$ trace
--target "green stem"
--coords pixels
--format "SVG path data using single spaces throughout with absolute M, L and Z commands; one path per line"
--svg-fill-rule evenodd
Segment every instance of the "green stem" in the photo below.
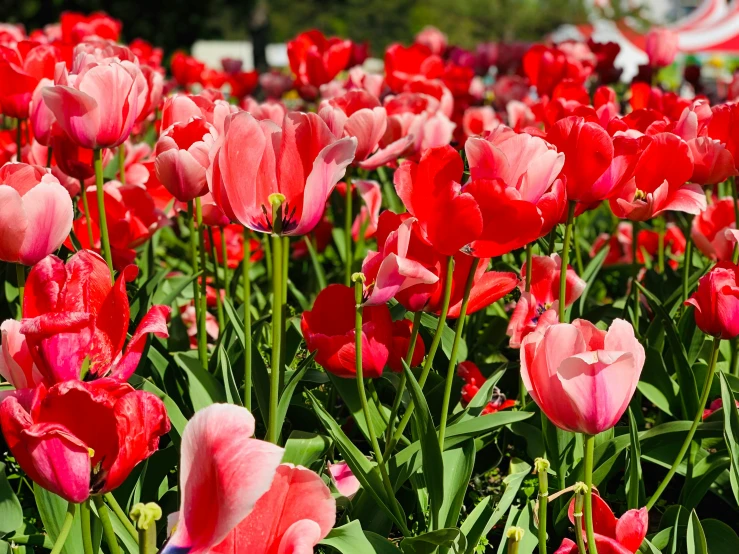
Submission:
M 569 263 L 569 254 L 576 203 L 571 201 L 568 206 L 568 212 L 562 251 L 561 260 L 560 282 L 558 307 L 559 313 L 559 319 L 560 323 L 566 323 L 566 308 L 565 304 L 566 290 L 566 276 Z
M 715 373 L 719 352 L 721 338 L 713 337 L 712 351 L 708 369 L 699 402 L 698 408 L 696 412 L 691 426 L 678 453 L 667 474 L 647 503 L 647 510 L 651 509 L 659 499 L 662 494 L 675 474 L 692 441 L 698 426 L 702 418 L 702 414 L 708 398 Z
M 80 515 L 83 547 L 84 554 L 95 554 L 94 551 L 92 542 L 90 501 L 89 499 L 80 503 Z
M 445 286 L 441 312 L 438 319 L 436 328 L 419 380 L 419 386 L 423 389 L 431 369 L 436 352 L 440 343 L 448 312 L 450 303 L 453 280 L 454 263 L 454 256 L 448 256 L 446 276 L 444 283 Z M 388 460 L 410 420 L 414 409 L 414 404 L 412 398 L 391 440 L 386 446 L 384 455 L 384 459 Z
M 585 544 L 583 538 L 583 513 L 585 494 L 578 492 L 575 496 L 575 507 L 574 511 L 575 527 L 576 542 L 579 554 L 586 554 Z
M 469 298 L 475 275 L 480 259 L 475 257 L 471 264 L 464 291 L 459 317 L 455 329 L 455 334 L 448 366 L 441 415 L 439 434 L 439 447 L 443 451 L 444 447 L 444 443 L 452 386 L 457 360 L 457 353 L 461 337 L 465 322 Z
M 98 515 L 103 527 L 103 533 L 110 552 L 110 554 L 120 554 L 120 549 L 111 520 L 109 510 L 102 497 L 98 495 L 92 497 L 98 512 Z
M 385 443 L 388 444 L 392 438 L 394 425 L 399 411 L 406 384 L 406 375 L 403 371 L 400 376 L 395 398 L 392 406 L 386 433 Z M 415 312 L 414 316 L 409 345 L 405 358 L 405 363 L 410 367 L 418 336 L 422 316 L 424 312 L 420 311 Z
M 282 313 L 282 325 L 280 329 L 281 333 L 280 343 L 281 345 L 281 363 L 284 367 L 288 363 L 286 349 L 287 343 L 286 338 L 288 314 L 287 304 L 288 292 L 289 270 L 290 236 L 282 236 L 282 268 L 283 272 L 282 281 L 281 307 Z M 284 368 L 281 368 L 279 390 L 282 391 L 285 385 L 285 373 Z
M 690 288 L 689 282 L 690 278 L 690 272 L 692 265 L 693 243 L 690 234 L 691 225 L 689 223 L 688 228 L 688 232 L 686 235 L 686 249 L 684 254 L 683 263 L 682 286 L 683 296 L 683 300 L 682 304 L 684 305 L 685 301 L 689 298 Z
M 206 267 L 206 256 L 204 240 L 204 227 L 202 217 L 202 204 L 199 196 L 195 201 L 196 219 L 199 251 L 200 255 L 200 266 L 203 273 L 200 279 L 200 297 L 199 316 L 197 322 L 199 331 L 198 336 L 198 346 L 199 356 L 203 368 L 207 370 L 208 364 L 207 337 L 206 323 L 207 321 L 207 290 Z
M 22 314 L 24 301 L 25 281 L 26 277 L 25 272 L 25 268 L 21 263 L 16 263 L 15 266 L 16 271 L 17 283 L 19 294 L 19 298 Z
M 228 253 L 226 239 L 225 227 L 221 229 L 220 237 L 221 236 L 220 244 L 222 261 L 222 266 L 224 278 L 223 279 L 223 288 L 225 295 L 226 300 L 230 297 L 230 290 L 228 258 Z M 244 240 L 248 240 L 246 236 Z
M 311 261 L 320 291 L 327 287 L 327 283 L 325 273 L 321 265 L 314 245 L 310 235 L 305 235 L 303 239 L 308 250 Z
M 118 167 L 119 173 L 119 181 L 122 185 L 126 185 L 125 166 L 125 142 L 119 145 L 117 153 L 118 161 L 119 169 Z
M 250 244 L 251 234 L 249 229 L 245 227 L 243 233 L 243 244 L 242 277 L 244 320 L 245 350 L 244 357 L 245 370 L 244 393 L 244 406 L 251 411 L 252 389 L 252 343 L 251 320 L 251 287 L 249 275 L 251 264 L 251 251 Z
M 277 420 L 281 366 L 281 343 L 283 322 L 282 321 L 282 278 L 283 274 L 282 265 L 283 258 L 282 253 L 282 240 L 280 236 L 274 235 L 272 239 L 273 271 L 272 279 L 273 289 L 272 312 L 272 343 L 269 406 L 268 434 L 267 441 L 277 444 L 278 437 Z
M 595 436 L 585 434 L 584 439 L 585 444 L 584 471 L 585 484 L 587 488 L 584 504 L 585 512 L 585 520 L 588 550 L 590 554 L 597 554 L 597 548 L 594 536 L 594 529 L 592 509 L 592 500 L 593 492 L 592 487 L 594 458 Z
M 351 282 L 352 266 L 352 240 L 351 229 L 353 220 L 352 215 L 353 208 L 352 205 L 352 196 L 351 179 L 347 178 L 346 183 L 345 205 L 344 212 L 344 239 L 345 243 L 344 247 L 345 261 L 345 285 L 349 286 Z
M 638 241 L 639 221 L 632 221 L 632 291 L 633 299 L 634 321 L 633 321 L 636 334 L 639 335 L 640 306 L 639 293 L 637 285 L 639 270 L 639 266 L 637 254 L 638 252 Z
M 196 220 L 194 201 L 188 201 L 188 223 L 190 238 L 190 246 L 191 264 L 193 275 L 197 275 L 200 271 L 198 257 L 198 239 L 195 228 L 195 218 Z M 200 311 L 200 285 L 197 278 L 193 278 L 193 300 L 196 316 L 196 329 L 199 359 L 202 367 L 207 369 L 207 359 L 203 357 L 199 346 L 204 339 L 201 335 L 200 321 L 203 317 Z
M 76 508 L 76 504 L 70 502 L 68 505 L 64 520 L 56 540 L 50 554 L 59 554 L 63 548 L 73 524 Z
M 547 471 L 550 465 L 549 462 L 543 459 L 538 458 L 535 462 L 535 466 L 538 479 L 538 532 L 539 554 L 547 554 L 547 550 L 546 546 L 547 540 L 547 517 L 548 495 L 548 475 Z
M 85 217 L 89 248 L 92 249 L 94 248 L 94 238 L 91 219 L 90 214 L 86 189 L 85 185 L 83 180 L 80 181 L 81 191 L 81 195 Z
M 112 493 L 107 493 L 103 496 L 106 502 L 127 530 L 134 540 L 138 541 L 138 532 L 137 530 Z
M 101 244 L 102 251 L 110 272 L 111 283 L 114 283 L 114 273 L 112 259 L 107 223 L 107 218 L 105 209 L 103 179 L 102 154 L 101 149 L 95 149 L 93 153 L 94 167 L 96 179 L 96 187 Z
M 658 266 L 657 271 L 659 274 L 663 274 L 665 269 L 665 244 L 666 224 L 663 216 L 660 216 L 656 222 L 658 226 Z
M 552 229 L 549 234 L 548 241 L 548 255 L 553 254 L 555 249 L 556 244 L 557 224 Z
M 362 348 L 362 341 L 363 309 L 362 305 L 363 295 L 363 283 L 364 277 L 361 273 L 353 277 L 354 283 L 356 309 L 355 310 L 355 365 L 357 389 L 362 409 L 367 425 L 370 441 L 387 495 L 392 504 L 392 508 L 399 522 L 404 522 L 395 497 L 395 493 L 391 483 L 376 434 L 373 426 L 366 393 L 363 375 Z M 402 529 L 404 536 L 409 534 L 407 529 Z
M 533 243 L 529 243 L 526 247 L 526 264 L 525 287 L 525 292 L 530 292 L 531 287 L 533 252 Z
M 210 254 L 211 254 L 214 271 L 214 276 L 216 291 L 217 317 L 219 325 L 219 332 L 223 332 L 225 321 L 223 308 L 222 304 L 221 293 L 223 289 L 218 272 L 219 266 L 212 228 L 208 225 L 207 230 L 209 238 L 210 247 Z M 224 235 L 222 231 L 220 235 Z

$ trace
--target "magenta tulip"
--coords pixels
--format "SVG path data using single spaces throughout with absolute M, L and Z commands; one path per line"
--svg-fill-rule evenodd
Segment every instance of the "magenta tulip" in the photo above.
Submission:
M 697 290 L 684 304 L 694 306 L 696 324 L 706 334 L 725 339 L 732 339 L 739 336 L 739 286 L 737 282 L 739 267 L 731 262 L 724 261 L 718 263 L 711 271 L 700 279 Z

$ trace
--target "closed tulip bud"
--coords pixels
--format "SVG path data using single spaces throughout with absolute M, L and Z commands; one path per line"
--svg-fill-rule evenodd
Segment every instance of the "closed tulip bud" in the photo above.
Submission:
M 737 276 L 738 265 L 726 261 L 719 263 L 707 274 L 700 279 L 697 290 L 684 304 L 694 306 L 696 324 L 704 333 L 723 339 L 732 339 L 739 336 L 739 286 L 737 286 Z
M 667 29 L 654 29 L 647 34 L 645 49 L 649 60 L 649 64 L 653 67 L 666 67 L 673 63 L 679 50 L 679 42 L 678 35 Z

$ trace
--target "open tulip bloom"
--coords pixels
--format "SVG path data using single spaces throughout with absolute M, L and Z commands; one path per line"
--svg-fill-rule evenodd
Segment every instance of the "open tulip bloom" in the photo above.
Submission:
M 510 554 L 617 554 L 737 551 L 739 499 L 739 75 L 717 75 L 721 52 L 737 49 L 736 9 L 708 0 L 687 17 L 641 33 L 625 18 L 614 24 L 645 56 L 634 76 L 618 42 L 601 43 L 602 25 L 595 19 L 586 40 L 520 41 L 521 20 L 536 34 L 552 7 L 533 0 L 526 18 L 504 20 L 512 35 L 504 42 L 470 43 L 487 20 L 472 7 L 468 19 L 439 30 L 420 21 L 415 37 L 402 25 L 385 25 L 387 47 L 381 50 L 370 25 L 352 38 L 306 29 L 286 40 L 286 67 L 250 70 L 238 56 L 205 62 L 186 43 L 170 54 L 109 14 L 67 12 L 39 30 L 0 21 L 0 505 L 0 551 L 45 549 L 55 554 L 368 554 L 506 551 Z M 356 9 L 335 30 L 353 30 Z M 252 23 L 266 23 L 259 8 Z

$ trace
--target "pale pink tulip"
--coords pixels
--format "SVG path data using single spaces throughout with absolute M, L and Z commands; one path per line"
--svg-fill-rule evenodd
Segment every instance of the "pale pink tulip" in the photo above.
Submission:
M 492 131 L 499 126 L 501 122 L 493 108 L 489 106 L 474 106 L 465 110 L 463 117 L 463 129 L 467 137 L 482 135 L 486 132 Z
M 432 54 L 438 55 L 442 55 L 446 49 L 447 45 L 447 36 L 441 31 L 435 27 L 430 25 L 423 28 L 415 37 L 415 43 L 424 45 L 430 50 Z
M 208 184 L 214 199 L 228 217 L 255 231 L 268 232 L 273 231 L 272 210 L 269 197 L 276 193 L 283 195 L 281 233 L 285 235 L 298 236 L 310 232 L 319 222 L 324 212 L 327 199 L 353 159 L 357 143 L 356 137 L 337 139 L 317 114 L 294 112 L 286 114 L 281 127 L 268 120 L 258 122 L 250 113 L 243 112 L 227 116 L 224 125 L 224 132 L 211 150 L 208 172 Z
M 276 125 L 281 125 L 288 110 L 281 101 L 271 100 L 261 103 L 258 102 L 253 98 L 247 95 L 242 102 L 242 108 L 254 116 L 258 120 L 272 120 Z
M 43 376 L 35 364 L 24 336 L 20 331 L 21 323 L 15 320 L 6 320 L 0 326 L 1 337 L 0 348 L 0 375 L 17 390 L 35 387 L 43 381 Z
M 359 480 L 354 476 L 346 461 L 333 464 L 329 464 L 328 469 L 332 482 L 341 495 L 349 499 L 353 498 L 360 488 L 361 486 Z
M 0 260 L 28 265 L 33 265 L 59 248 L 67 237 L 72 226 L 73 208 L 71 199 L 67 191 L 51 173 L 42 167 L 18 163 L 8 163 L 0 168 Z
M 39 83 L 33 93 L 30 105 L 29 114 L 29 119 L 35 140 L 39 143 L 45 146 L 49 146 L 52 126 L 56 121 L 54 115 L 43 100 L 43 88 L 53 85 L 53 80 L 44 78 Z
M 352 226 L 352 238 L 356 241 L 360 236 L 362 229 L 365 239 L 371 238 L 377 230 L 377 228 L 382 201 L 382 195 L 380 185 L 376 181 L 366 180 L 357 180 L 353 182 L 363 201 L 359 214 L 355 219 Z
M 669 29 L 662 28 L 658 28 L 652 30 L 647 34 L 645 48 L 651 66 L 656 68 L 665 67 L 673 63 L 679 50 L 679 39 L 678 35 Z
M 252 438 L 255 430 L 255 420 L 248 410 L 234 405 L 214 404 L 197 412 L 187 425 L 183 434 L 181 447 L 180 486 L 181 501 L 180 520 L 172 537 L 163 552 L 169 554 L 185 551 L 191 554 L 207 554 L 230 534 L 238 524 L 254 510 L 258 500 L 269 490 L 283 454 L 283 449 L 270 443 Z
M 521 347 L 521 377 L 528 392 L 546 415 L 557 427 L 569 431 L 595 435 L 613 427 L 623 415 L 635 391 L 645 360 L 644 348 L 635 337 L 633 327 L 625 320 L 615 319 L 607 332 L 597 328 L 590 322 L 578 319 L 571 324 L 561 323 L 538 329 L 524 338 Z

